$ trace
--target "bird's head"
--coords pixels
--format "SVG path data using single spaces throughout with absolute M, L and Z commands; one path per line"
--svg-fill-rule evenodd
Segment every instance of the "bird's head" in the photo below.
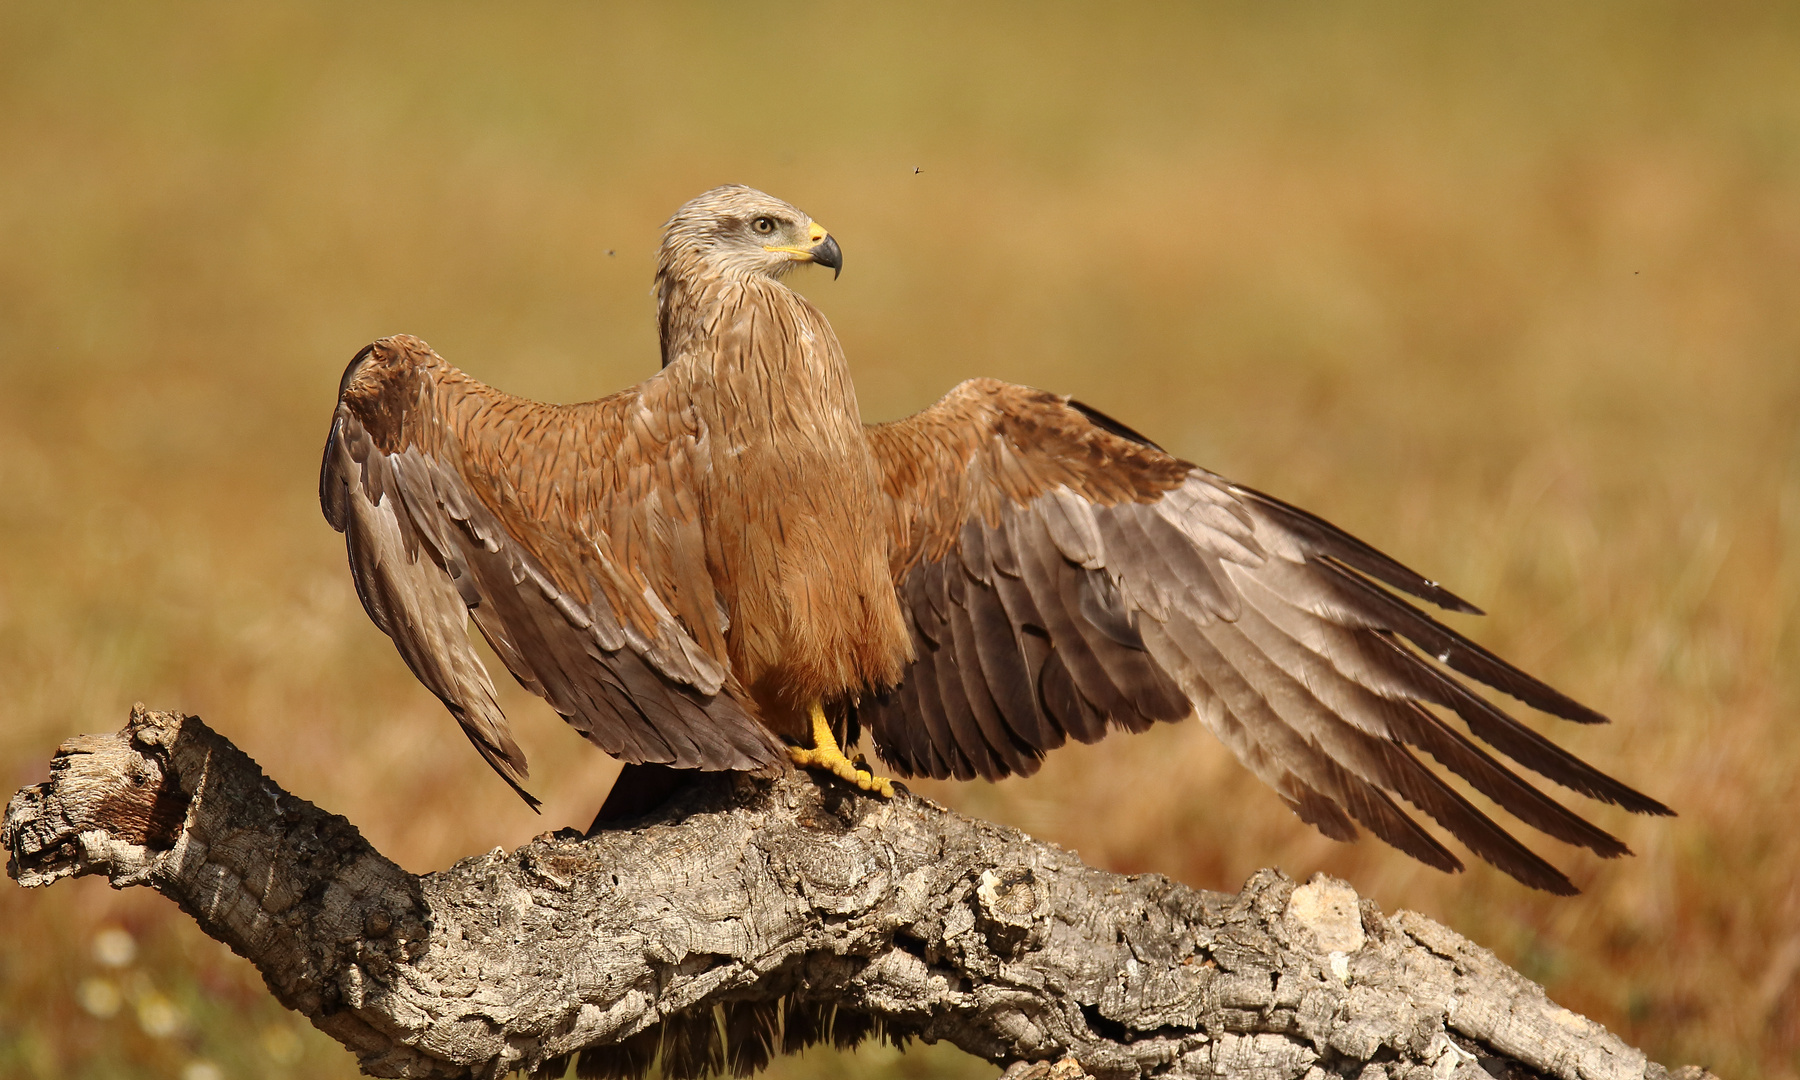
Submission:
M 659 279 L 685 271 L 737 277 L 760 276 L 778 279 L 800 263 L 815 263 L 841 272 L 841 250 L 828 232 L 797 208 L 757 190 L 741 185 L 726 185 L 707 192 L 683 205 L 666 223 L 659 259 Z

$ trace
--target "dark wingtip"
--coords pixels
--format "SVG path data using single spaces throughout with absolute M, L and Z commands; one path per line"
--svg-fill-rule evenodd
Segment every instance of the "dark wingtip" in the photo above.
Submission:
M 1627 788 L 1630 799 L 1618 799 L 1615 803 L 1630 812 L 1649 816 L 1672 817 L 1680 816 L 1675 810 L 1655 799 L 1631 789 Z
M 1299 539 L 1313 554 L 1336 562 L 1446 610 L 1478 615 L 1483 614 L 1482 610 L 1370 545 L 1320 517 L 1259 490 L 1232 482 L 1230 488 L 1234 493 L 1259 505 Z
M 1555 872 L 1553 877 L 1546 877 L 1530 880 L 1513 875 L 1518 880 L 1527 885 L 1552 895 L 1568 897 L 1580 895 L 1581 890 L 1563 874 Z
M 1167 453 L 1162 447 L 1142 434 L 1095 408 L 1071 397 L 1067 402 L 1068 406 L 1079 412 L 1091 423 L 1114 435 L 1158 451 Z
M 1613 723 L 1610 717 L 1561 694 L 1563 700 L 1559 708 L 1546 708 L 1534 702 L 1527 702 L 1547 713 L 1575 723 L 1591 725 L 1604 725 Z
M 1482 616 L 1487 615 L 1485 611 L 1446 589 L 1440 584 L 1428 579 L 1427 583 L 1435 590 L 1439 599 L 1434 601 L 1445 610 L 1463 614 Z
M 503 768 L 500 762 L 505 759 L 496 760 L 492 757 L 488 757 L 489 763 L 501 777 L 527 805 L 535 813 L 542 814 L 541 801 L 524 788 L 519 780 L 510 774 L 510 767 Z M 484 753 L 484 757 L 489 756 Z
M 542 814 L 541 801 L 521 786 L 509 779 L 509 783 L 514 790 L 534 813 Z

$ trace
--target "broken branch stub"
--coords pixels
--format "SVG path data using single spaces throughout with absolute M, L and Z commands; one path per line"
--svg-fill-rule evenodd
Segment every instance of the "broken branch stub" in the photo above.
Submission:
M 1261 871 L 1236 895 L 1197 891 L 1155 875 L 1119 876 L 1084 865 L 1072 853 L 908 795 L 881 801 L 798 772 L 770 780 L 713 773 L 643 820 L 585 839 L 568 830 L 415 877 L 376 852 L 351 824 L 283 791 L 231 743 L 194 718 L 139 708 L 117 735 L 73 738 L 57 751 L 50 780 L 15 794 L 0 828 L 12 877 L 34 888 L 84 873 L 157 890 L 257 967 L 278 999 L 348 1047 L 373 1076 L 497 1077 L 515 1069 L 556 1076 L 574 1058 L 582 1076 L 636 1076 L 658 1060 L 666 1076 L 752 1072 L 778 1053 L 869 1038 L 947 1040 L 1022 1077 L 1360 1077 L 1373 1080 L 1542 1075 L 1568 1080 L 1663 1080 L 1669 1073 L 1450 930 L 1407 911 L 1388 918 L 1342 883 L 1321 877 L 1299 887 L 1276 871 Z

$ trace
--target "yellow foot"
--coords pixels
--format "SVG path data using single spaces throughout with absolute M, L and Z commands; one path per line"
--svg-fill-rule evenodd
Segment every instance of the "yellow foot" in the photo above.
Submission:
M 877 776 L 866 768 L 860 769 L 840 749 L 819 703 L 814 702 L 811 711 L 814 747 L 810 748 L 789 747 L 791 760 L 798 766 L 827 771 L 868 791 L 890 798 L 895 794 L 891 779 Z

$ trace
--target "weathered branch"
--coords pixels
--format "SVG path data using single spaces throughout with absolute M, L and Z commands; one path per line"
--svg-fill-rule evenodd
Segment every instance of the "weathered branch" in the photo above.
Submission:
M 72 739 L 57 751 L 50 780 L 15 794 L 1 830 L 12 876 L 30 887 L 85 873 L 158 890 L 258 968 L 277 997 L 357 1054 L 366 1072 L 387 1077 L 494 1077 L 515 1069 L 556 1072 L 579 1052 L 583 1075 L 636 1075 L 660 1051 L 666 1075 L 754 1069 L 772 1054 L 827 1040 L 847 1045 L 871 1034 L 947 1041 L 1021 1074 L 1079 1075 L 1070 1058 L 1095 1077 L 1176 1076 L 1402 1078 L 1536 1074 L 1570 1080 L 1660 1080 L 1668 1073 L 1594 1023 L 1550 1003 L 1541 989 L 1454 933 L 1410 911 L 1388 918 L 1342 883 L 1320 877 L 1300 888 L 1275 871 L 1259 872 L 1237 896 L 1196 891 L 1154 875 L 1118 877 L 1014 830 L 964 818 L 912 795 L 881 801 L 805 775 L 709 778 L 635 826 L 584 839 L 566 831 L 418 878 L 377 853 L 351 824 L 283 791 L 237 748 L 198 720 L 137 708 L 121 733 Z

